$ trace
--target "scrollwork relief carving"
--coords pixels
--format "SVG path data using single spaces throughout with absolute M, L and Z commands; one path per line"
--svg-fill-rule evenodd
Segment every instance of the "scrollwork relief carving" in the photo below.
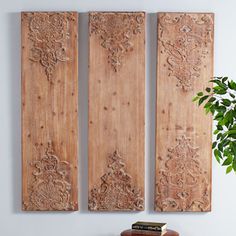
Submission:
M 204 60 L 206 56 L 209 52 L 209 45 L 212 41 L 213 33 L 213 20 L 211 16 L 206 14 L 199 15 L 189 14 L 180 14 L 176 16 L 176 14 L 172 15 L 167 13 L 162 15 L 159 19 L 159 42 L 162 46 L 161 54 L 165 52 L 167 56 L 165 65 L 167 69 L 168 67 L 169 76 L 173 77 L 177 79 L 177 86 L 181 88 L 184 92 L 192 89 L 193 84 L 194 80 L 200 77 L 201 70 L 204 66 Z
M 90 35 L 93 34 L 97 35 L 101 41 L 101 46 L 107 50 L 108 54 L 108 62 L 111 64 L 113 71 L 117 72 L 123 63 L 123 58 L 125 54 L 134 50 L 134 45 L 132 41 L 133 37 L 141 32 L 144 21 L 144 13 L 90 13 Z
M 203 168 L 201 163 L 198 157 L 198 148 L 193 147 L 189 138 L 183 136 L 177 140 L 177 144 L 175 147 L 168 149 L 168 155 L 167 160 L 160 160 L 160 166 L 159 177 L 156 184 L 157 185 L 156 202 L 156 210 L 161 211 L 204 211 L 209 210 L 210 199 L 209 192 L 209 188 L 210 184 L 207 176 L 207 172 Z
M 106 210 L 110 211 L 123 210 L 131 210 L 136 211 L 144 209 L 144 201 L 141 193 L 132 183 L 132 177 L 127 173 L 124 161 L 119 154 L 117 150 L 111 155 L 109 156 L 108 160 L 107 171 L 100 179 L 100 183 L 90 191 L 89 198 L 89 210 Z
M 28 190 L 29 192 L 29 202 L 24 204 L 24 207 L 28 210 L 38 210 L 42 211 L 57 210 L 73 210 L 77 203 L 71 202 L 71 185 L 69 182 L 70 168 L 70 164 L 65 161 L 60 161 L 59 157 L 55 155 L 52 146 L 51 142 L 49 142 L 44 155 L 38 160 L 32 163 L 31 162 L 32 169 L 32 180 L 29 184 Z
M 32 47 L 30 51 L 31 55 L 29 56 L 31 61 L 40 63 L 43 68 L 44 68 L 47 79 L 51 82 L 53 82 L 54 74 L 58 63 L 68 61 L 69 59 L 67 55 L 67 41 L 69 38 L 69 28 L 70 22 L 75 20 L 71 13 L 47 13 L 29 13 L 24 15 L 28 17 L 29 33 L 29 38 L 32 42 Z

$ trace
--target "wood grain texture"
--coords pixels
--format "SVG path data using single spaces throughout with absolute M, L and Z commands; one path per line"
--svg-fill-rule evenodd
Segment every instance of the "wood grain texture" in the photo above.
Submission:
M 89 16 L 89 88 L 89 209 L 96 211 L 138 211 L 144 209 L 144 142 L 145 80 L 145 14 L 141 12 L 92 12 Z
M 208 82 L 213 75 L 213 35 L 214 15 L 210 13 L 160 13 L 158 16 L 158 54 L 157 77 L 156 148 L 156 186 L 155 209 L 158 211 L 211 211 L 211 137 L 212 126 L 211 117 L 205 115 L 203 109 L 198 108 L 192 101 L 193 96 L 198 92 L 203 90 L 207 86 L 212 86 Z
M 178 235 L 180 234 L 175 231 L 171 230 L 167 230 L 167 232 L 163 234 L 163 233 L 152 231 L 135 230 L 127 230 L 123 232 L 122 231 L 121 236 L 144 236 L 142 235 L 149 236 L 180 236 Z
M 69 211 L 78 209 L 77 171 L 78 127 L 77 123 L 78 109 L 78 48 L 77 44 L 78 38 L 78 15 L 74 12 L 24 12 L 22 15 L 22 125 L 22 163 L 23 187 L 22 191 L 23 197 L 22 209 L 28 211 Z

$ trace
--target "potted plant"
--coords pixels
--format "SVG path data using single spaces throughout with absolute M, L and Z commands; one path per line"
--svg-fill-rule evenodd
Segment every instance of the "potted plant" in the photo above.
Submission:
M 205 110 L 206 114 L 211 113 L 216 124 L 214 132 L 215 138 L 214 142 L 212 144 L 212 148 L 214 151 L 214 155 L 216 159 L 222 166 L 226 166 L 226 174 L 230 173 L 232 170 L 236 173 L 236 82 L 228 79 L 228 77 L 214 77 L 214 79 L 209 81 L 214 83 L 213 88 L 205 87 L 205 91 L 198 92 L 196 96 L 193 98 L 193 102 L 197 102 L 199 106 L 203 105 Z

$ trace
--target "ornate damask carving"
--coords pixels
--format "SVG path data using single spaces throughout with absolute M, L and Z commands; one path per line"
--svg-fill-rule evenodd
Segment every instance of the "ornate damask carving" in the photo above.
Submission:
M 101 183 L 100 183 L 90 191 L 89 200 L 89 210 L 106 210 L 110 211 L 123 210 L 132 210 L 136 211 L 144 209 L 144 201 L 141 192 L 135 188 L 132 184 L 132 176 L 128 175 L 125 169 L 125 164 L 123 160 L 116 150 L 112 155 L 109 156 L 108 161 L 108 166 L 107 164 L 108 169 L 106 173 L 101 177 Z
M 41 63 L 39 64 L 44 67 L 47 78 L 50 82 L 53 82 L 53 75 L 55 71 L 58 62 L 64 62 L 68 60 L 67 54 L 67 50 L 66 45 L 69 38 L 69 22 L 75 20 L 71 13 L 56 13 L 28 13 L 27 16 L 29 20 L 29 38 L 32 42 L 32 47 L 31 51 L 30 60 Z
M 90 13 L 90 34 L 94 34 L 98 35 L 101 41 L 101 46 L 106 49 L 107 49 L 108 53 L 108 61 L 111 65 L 113 70 L 117 72 L 122 65 L 122 61 L 125 54 L 134 50 L 134 46 L 132 42 L 132 37 L 137 34 L 141 32 L 141 27 L 144 23 L 144 13 Z
M 76 203 L 71 202 L 71 184 L 69 183 L 70 165 L 67 161 L 60 161 L 58 157 L 54 153 L 51 143 L 48 143 L 45 153 L 40 159 L 32 163 L 31 164 L 33 168 L 32 174 L 33 176 L 32 180 L 29 185 L 29 203 L 24 205 L 27 210 L 38 210 L 42 211 L 57 210 L 73 210 Z
M 206 171 L 203 170 L 202 165 L 198 157 L 198 148 L 192 147 L 190 139 L 183 136 L 177 140 L 178 144 L 173 148 L 168 149 L 168 158 L 166 161 L 160 160 L 160 166 L 159 177 L 156 184 L 157 185 L 156 202 L 156 210 L 163 211 L 204 211 L 209 210 L 210 197 L 209 194 L 209 186 L 210 186 Z
M 182 88 L 183 91 L 187 91 L 192 89 L 194 79 L 199 78 L 201 70 L 204 65 L 204 60 L 205 56 L 209 53 L 209 44 L 212 40 L 213 34 L 213 20 L 211 16 L 206 14 L 197 15 L 191 14 L 180 14 L 176 16 L 176 14 L 169 14 L 167 13 L 159 18 L 159 41 L 163 47 L 162 53 L 166 52 L 167 56 L 166 64 L 163 65 L 168 67 L 169 72 L 169 76 L 174 76 L 177 80 L 177 86 Z

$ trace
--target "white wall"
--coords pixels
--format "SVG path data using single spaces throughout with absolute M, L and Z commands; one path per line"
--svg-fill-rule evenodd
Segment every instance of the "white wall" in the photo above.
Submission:
M 218 166 L 215 160 L 213 160 L 213 209 L 211 213 L 157 213 L 153 212 L 154 178 L 154 157 L 155 103 L 156 25 L 156 12 L 163 11 L 190 11 L 215 12 L 215 75 L 226 75 L 236 79 L 235 57 L 236 53 L 236 12 L 236 0 L 199 0 L 195 1 L 185 0 L 109 0 L 56 0 L 0 0 L 0 102 L 1 111 L 0 122 L 0 236 L 37 236 L 41 235 L 48 236 L 118 236 L 122 230 L 130 227 L 131 223 L 137 220 L 163 221 L 168 223 L 169 227 L 178 230 L 181 236 L 205 236 L 236 235 L 235 216 L 236 206 L 235 202 L 236 196 L 236 176 L 233 174 L 226 176 L 223 169 Z M 88 52 L 87 47 L 87 11 L 95 10 L 144 10 L 148 12 L 147 23 L 147 58 L 146 99 L 146 211 L 139 213 L 91 213 L 87 211 L 87 118 L 88 114 L 87 105 L 87 88 L 88 84 L 87 67 Z M 79 156 L 80 172 L 79 176 L 80 204 L 80 211 L 72 213 L 26 213 L 21 211 L 21 154 L 20 119 L 20 11 L 29 11 L 31 10 L 71 10 L 81 12 L 79 35 L 80 44 L 79 67 L 79 103 L 80 149 Z

